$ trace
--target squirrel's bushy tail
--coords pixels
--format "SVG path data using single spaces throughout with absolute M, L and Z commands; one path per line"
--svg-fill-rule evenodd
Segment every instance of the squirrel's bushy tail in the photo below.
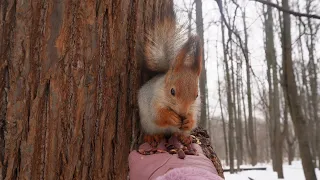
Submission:
M 146 36 L 146 40 L 144 48 L 144 52 L 145 64 L 147 68 L 153 71 L 158 72 L 164 72 L 168 70 L 172 64 L 175 57 L 182 45 L 186 41 L 185 33 L 182 27 L 177 27 L 176 22 L 170 19 L 161 22 L 155 25 L 154 27 L 147 31 Z

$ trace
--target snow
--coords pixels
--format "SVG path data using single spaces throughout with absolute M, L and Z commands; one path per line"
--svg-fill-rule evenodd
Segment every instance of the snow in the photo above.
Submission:
M 230 174 L 229 172 L 225 172 L 224 174 L 225 176 L 225 180 L 249 180 L 249 178 L 253 179 L 254 180 L 277 180 L 277 173 L 272 171 L 272 165 L 270 164 L 259 164 L 253 167 L 265 167 L 268 169 L 266 170 L 257 170 L 243 171 L 236 174 Z M 302 168 L 301 161 L 293 161 L 292 164 L 293 165 L 283 164 L 284 178 L 286 180 L 305 180 L 304 173 Z M 320 172 L 317 168 L 316 170 L 316 174 L 318 179 L 320 178 Z M 243 165 L 242 168 L 247 168 L 253 166 L 247 165 Z M 229 168 L 226 166 L 224 166 L 224 168 Z

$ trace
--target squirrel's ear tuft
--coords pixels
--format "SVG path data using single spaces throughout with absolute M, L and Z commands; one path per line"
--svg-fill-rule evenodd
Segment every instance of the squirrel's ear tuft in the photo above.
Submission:
M 186 42 L 179 51 L 175 59 L 174 67 L 174 71 L 178 71 L 186 64 L 186 60 L 191 60 L 191 64 L 187 65 L 189 67 L 193 70 L 194 70 L 197 75 L 199 76 L 202 70 L 202 63 L 203 49 L 202 49 L 200 37 L 196 35 L 191 35 Z M 188 55 L 188 59 L 187 57 Z
M 191 49 L 194 42 L 194 36 L 190 36 L 192 37 L 189 37 L 187 41 L 183 44 L 181 49 L 178 52 L 174 62 L 173 69 L 173 70 L 177 72 L 178 71 L 185 65 L 185 61 L 187 56 Z
M 194 36 L 193 39 L 195 44 L 194 55 L 194 62 L 192 66 L 192 67 L 195 71 L 198 74 L 196 75 L 200 75 L 200 74 L 202 70 L 203 53 L 203 49 L 201 44 L 201 40 L 200 40 L 199 36 Z

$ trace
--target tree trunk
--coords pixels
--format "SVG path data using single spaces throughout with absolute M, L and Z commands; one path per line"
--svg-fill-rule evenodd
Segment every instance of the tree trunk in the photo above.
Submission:
M 288 148 L 288 164 L 291 165 L 292 165 L 292 161 L 294 160 L 294 146 L 293 145 L 289 145 Z
M 205 65 L 205 61 L 202 61 L 202 71 L 200 75 L 200 85 L 201 103 L 201 107 L 200 126 L 201 126 L 206 129 L 207 115 L 207 78 Z M 204 46 L 204 31 L 203 26 L 202 7 L 202 0 L 197 0 L 195 1 L 196 7 L 196 21 L 197 33 L 200 37 L 202 45 L 203 48 Z M 204 56 L 204 50 L 203 52 L 203 58 Z
M 254 129 L 253 117 L 252 113 L 253 111 L 252 106 L 252 102 L 251 83 L 251 77 L 250 72 L 251 68 L 249 62 L 248 42 L 248 37 L 246 24 L 245 17 L 245 10 L 244 8 L 243 17 L 243 21 L 245 36 L 244 47 L 245 45 L 245 55 L 247 58 L 246 64 L 247 82 L 247 86 L 248 114 L 248 126 L 249 140 L 251 151 L 251 163 L 252 165 L 256 165 L 257 163 L 257 148 L 255 140 Z
M 190 7 L 192 8 L 187 10 L 188 16 L 188 36 L 192 35 L 191 34 L 192 28 L 192 19 L 193 9 L 193 5 Z
M 287 141 L 288 149 L 288 161 L 289 165 L 292 165 L 292 161 L 294 160 L 295 154 L 295 136 L 294 138 L 293 136 L 292 141 Z
M 225 40 L 224 25 L 222 19 L 221 21 L 222 40 L 222 41 L 224 56 L 225 71 L 226 75 L 227 87 L 226 85 L 227 91 L 228 110 L 229 119 L 228 123 L 229 127 L 228 136 L 229 151 L 230 169 L 230 173 L 234 173 L 234 137 L 233 114 L 232 104 L 231 85 L 231 80 L 229 71 L 229 67 L 227 59 L 227 51 L 225 45 Z
M 302 161 L 302 163 L 306 180 L 313 180 L 317 179 L 315 174 L 314 167 L 312 162 L 312 158 L 308 141 L 307 130 L 306 122 L 303 116 L 300 102 L 298 97 L 297 86 L 295 81 L 295 77 L 293 69 L 291 39 L 290 18 L 290 14 L 283 12 L 283 29 L 282 34 L 283 56 L 283 67 L 284 93 L 288 102 L 290 112 L 294 126 L 296 135 L 298 139 L 300 154 Z M 283 0 L 282 3 L 283 8 L 289 9 L 289 4 L 288 0 Z
M 140 85 L 140 75 L 135 50 L 137 37 L 144 32 L 144 28 L 148 27 L 164 15 L 173 12 L 173 1 L 140 1 L 136 0 L 124 1 L 115 0 L 83 1 L 41 1 L 37 0 L 33 1 L 2 0 L 0 4 L 0 97 L 0 179 L 126 179 L 128 168 L 127 160 L 128 154 L 139 133 L 137 126 L 138 115 L 137 110 L 136 93 Z
M 232 106 L 234 123 L 232 126 L 234 127 L 236 136 L 235 141 L 236 139 L 235 148 L 237 163 L 237 171 L 241 170 L 240 169 L 240 160 L 241 156 L 240 151 L 240 141 L 239 132 L 237 112 L 236 103 L 236 99 L 235 90 L 236 92 L 235 85 L 235 80 L 234 75 L 235 77 L 234 68 L 234 59 L 233 44 L 231 40 L 230 42 L 230 47 L 229 45 L 230 50 L 228 54 L 229 54 L 231 66 L 231 79 L 232 98 L 231 103 L 232 101 Z M 231 37 L 229 38 L 231 39 Z
M 223 125 L 224 142 L 225 146 L 226 163 L 226 165 L 229 165 L 228 148 L 227 136 L 226 131 L 226 125 L 223 111 L 222 107 L 221 92 L 221 85 L 218 68 L 218 62 L 217 64 L 217 68 L 218 84 L 218 89 L 219 101 L 221 116 L 222 121 Z
M 308 64 L 310 86 L 311 90 L 311 99 L 313 120 L 314 124 L 313 128 L 315 128 L 315 133 L 313 137 L 314 137 L 315 152 L 314 156 L 316 157 L 316 155 L 318 156 L 318 160 L 319 164 L 318 167 L 320 170 L 320 133 L 319 131 L 320 125 L 318 117 L 318 88 L 317 67 L 317 63 L 315 63 L 315 59 L 314 55 L 315 49 L 315 44 L 314 40 L 316 39 L 315 35 L 316 35 L 319 29 L 319 27 L 314 28 L 310 18 L 308 18 L 307 22 L 310 36 L 306 38 L 307 40 L 306 44 L 307 46 L 309 57 L 309 66 Z M 311 13 L 312 0 L 308 0 L 307 3 L 306 7 L 306 11 L 307 13 Z
M 285 132 L 286 134 L 286 139 L 288 151 L 288 161 L 289 165 L 291 165 L 294 158 L 294 154 L 295 150 L 294 148 L 295 140 L 294 134 L 293 136 L 290 130 L 289 132 L 288 115 L 288 105 L 286 101 L 285 100 L 284 111 L 284 125 L 288 126 L 287 127 L 287 131 Z
M 244 94 L 243 81 L 241 81 L 241 93 L 242 99 L 244 119 L 245 136 L 245 140 L 247 147 L 247 154 L 246 158 L 247 157 L 250 155 L 251 155 L 250 143 L 249 142 L 248 127 L 247 117 L 246 113 L 245 98 Z
M 273 26 L 274 28 L 273 22 L 272 7 L 268 6 L 267 9 L 267 17 L 265 26 L 266 38 L 266 56 L 268 67 L 268 74 L 269 90 L 269 94 L 269 98 L 270 118 L 272 143 L 271 147 L 274 148 L 273 162 L 274 170 L 276 170 L 278 174 L 278 178 L 283 178 L 282 157 L 282 149 L 283 149 L 282 145 L 283 143 L 280 126 L 281 126 L 280 121 L 280 113 L 279 98 L 278 75 L 276 56 L 274 45 L 274 39 Z M 271 76 L 270 72 L 272 69 L 272 84 L 271 81 Z
M 272 67 L 272 57 L 273 59 L 272 45 L 270 42 L 273 31 L 273 27 L 270 20 L 269 10 L 268 6 L 267 13 L 265 16 L 265 40 L 266 38 L 265 47 L 267 66 L 267 70 L 268 90 L 268 98 L 269 96 L 268 111 L 269 115 L 267 119 L 268 121 L 270 146 L 271 155 L 273 171 L 276 171 L 276 167 L 275 148 L 275 140 L 274 136 L 275 136 L 274 130 L 275 125 L 274 118 L 274 108 L 272 104 L 274 99 L 273 92 L 273 87 L 271 75 Z
M 271 130 L 270 125 L 270 117 L 269 119 L 270 113 L 270 109 L 267 103 L 265 103 L 264 113 L 266 121 L 266 135 L 267 139 L 266 142 L 267 146 L 266 147 L 268 148 L 266 152 L 267 156 L 266 155 L 267 159 L 267 162 L 269 162 L 271 156 L 272 164 L 274 160 L 272 159 L 274 158 L 272 154 L 273 152 L 273 148 L 270 146 L 272 146 L 271 135 L 270 136 L 271 131 L 269 130 Z M 265 90 L 263 92 L 263 97 L 267 97 Z M 267 100 L 264 101 L 267 102 Z M 275 169 L 272 170 L 275 171 Z
M 242 121 L 241 104 L 240 84 L 241 80 L 242 81 L 241 77 L 242 65 L 242 61 L 240 60 L 237 64 L 237 73 L 236 88 L 237 94 L 236 92 L 237 100 L 237 107 L 238 113 L 237 122 L 237 145 L 239 153 L 239 157 L 238 162 L 239 160 L 239 165 L 243 164 L 243 155 L 244 157 L 243 150 L 243 134 Z
M 308 130 L 307 134 L 309 142 L 309 146 L 311 147 L 311 154 L 313 158 L 314 161 L 316 161 L 315 148 L 314 141 L 312 141 L 313 138 L 315 133 L 314 126 L 314 124 L 311 118 L 312 111 L 310 110 L 312 109 L 311 102 L 312 102 L 308 83 L 307 76 L 307 71 L 305 63 L 303 46 L 302 43 L 302 38 L 299 38 L 298 41 L 299 52 L 301 61 L 301 72 L 302 84 L 300 96 L 302 107 L 303 112 L 306 123 L 309 130 Z M 302 26 L 302 22 L 298 21 L 299 36 L 303 34 L 301 26 Z

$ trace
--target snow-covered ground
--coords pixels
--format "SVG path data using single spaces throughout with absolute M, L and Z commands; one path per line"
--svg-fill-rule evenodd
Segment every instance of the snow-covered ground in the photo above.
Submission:
M 268 169 L 266 170 L 261 170 L 243 171 L 236 174 L 230 174 L 229 172 L 225 172 L 225 179 L 228 180 L 247 180 L 251 179 L 256 180 L 277 180 L 277 173 L 272 171 L 272 165 L 268 164 L 259 164 L 254 167 L 265 167 Z M 295 161 L 291 164 L 293 165 L 288 165 L 287 163 L 283 165 L 284 177 L 285 180 L 305 180 L 305 179 L 301 163 L 301 161 Z M 318 179 L 320 179 L 320 172 L 317 168 L 316 170 L 316 174 Z M 251 167 L 253 166 L 240 166 L 244 168 Z

